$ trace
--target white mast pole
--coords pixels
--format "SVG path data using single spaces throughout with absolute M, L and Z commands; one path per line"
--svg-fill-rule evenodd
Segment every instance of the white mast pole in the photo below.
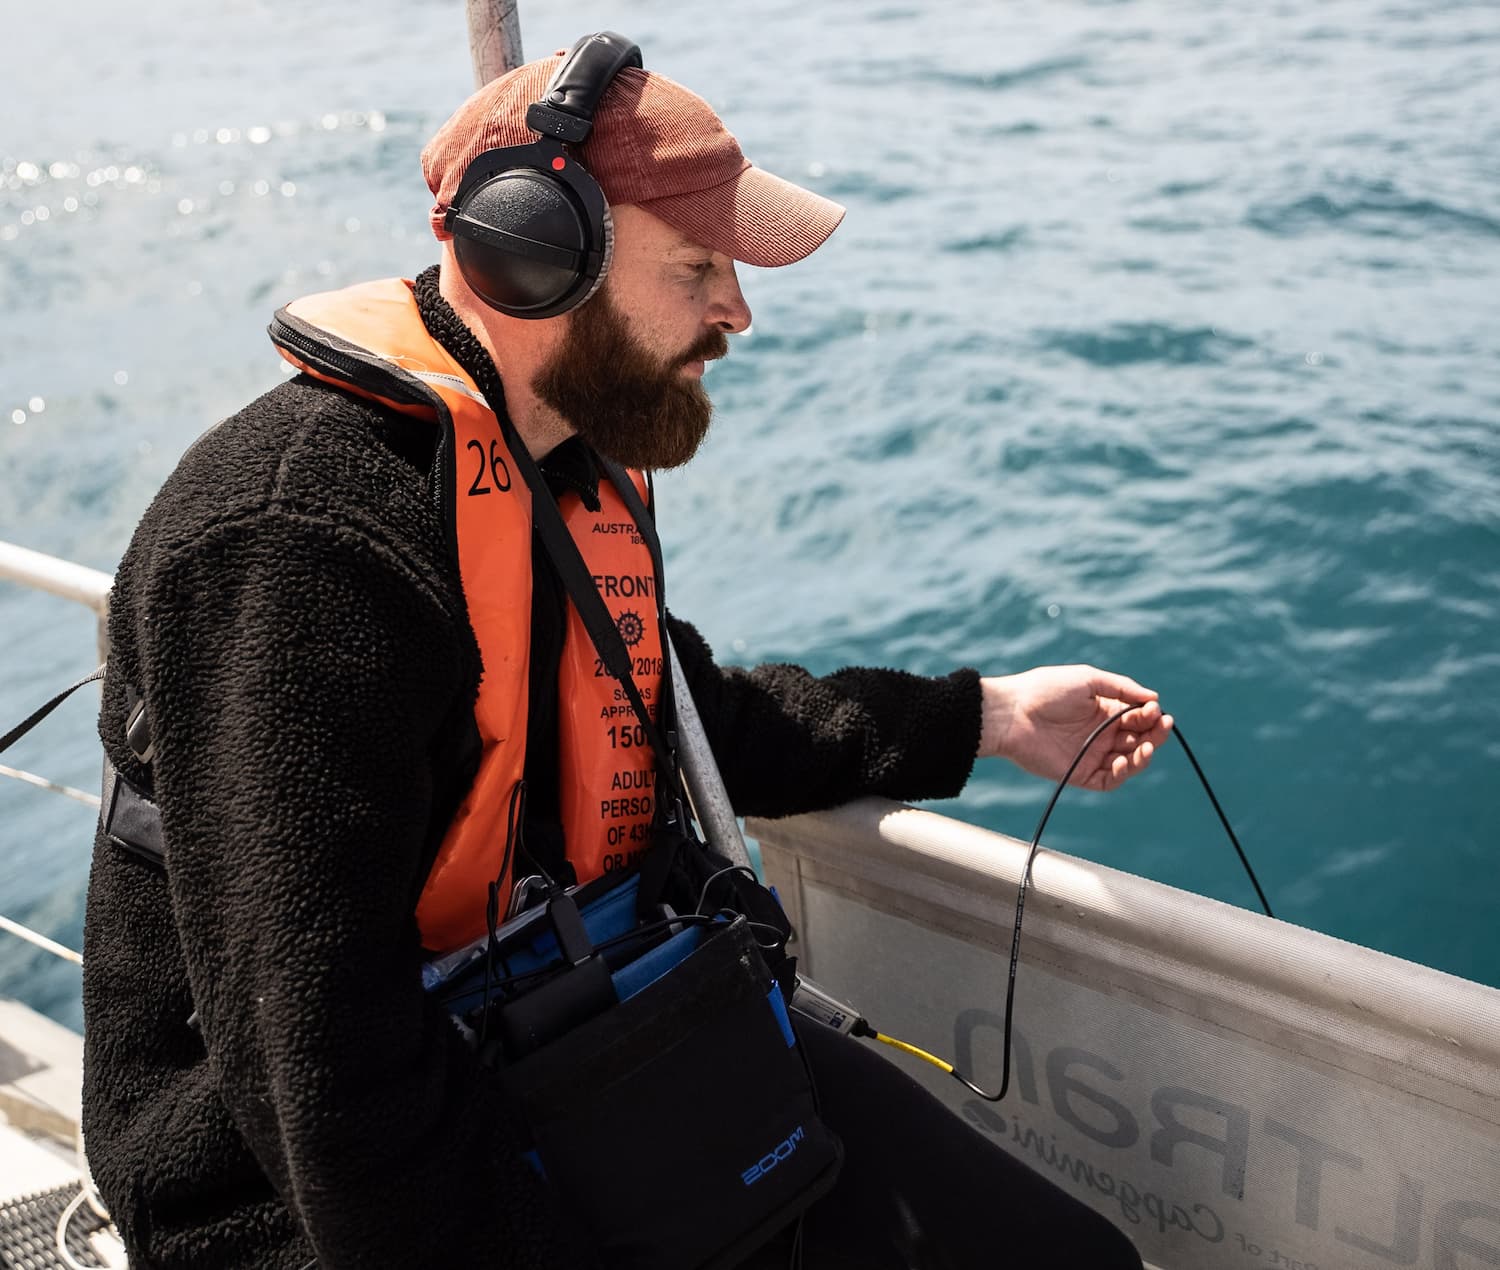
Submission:
M 469 38 L 476 88 L 481 87 L 500 75 L 521 64 L 523 60 L 519 21 L 518 0 L 466 0 Z
M 671 638 L 665 633 L 677 711 L 679 757 L 694 812 L 710 845 L 733 863 L 749 866 L 749 853 Z

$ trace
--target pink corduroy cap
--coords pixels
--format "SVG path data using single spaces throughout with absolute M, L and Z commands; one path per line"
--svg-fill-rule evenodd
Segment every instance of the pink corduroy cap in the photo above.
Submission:
M 580 147 L 581 160 L 611 205 L 636 204 L 700 244 L 754 266 L 781 266 L 803 259 L 826 240 L 842 219 L 844 207 L 754 166 L 705 100 L 662 75 L 627 66 L 617 74 L 601 99 L 590 139 Z M 489 149 L 530 143 L 538 138 L 524 123 L 528 107 L 540 99 L 562 59 L 562 54 L 528 63 L 490 82 L 461 105 L 424 148 L 421 158 L 424 174 L 436 201 L 431 213 L 432 230 L 440 240 L 451 237 L 442 222 L 470 162 Z

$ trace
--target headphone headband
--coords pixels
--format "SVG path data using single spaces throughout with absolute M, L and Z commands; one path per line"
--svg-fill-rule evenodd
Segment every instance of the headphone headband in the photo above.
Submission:
M 528 107 L 526 123 L 536 133 L 570 144 L 582 144 L 589 136 L 599 101 L 620 70 L 627 66 L 643 68 L 640 47 L 617 32 L 603 31 L 577 41 L 550 81 L 541 100 Z

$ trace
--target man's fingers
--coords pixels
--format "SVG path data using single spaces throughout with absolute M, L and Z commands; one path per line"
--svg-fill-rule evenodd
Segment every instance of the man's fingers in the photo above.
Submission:
M 1154 756 L 1157 746 L 1150 738 L 1138 737 L 1127 747 L 1122 745 L 1086 777 L 1077 782 L 1087 788 L 1102 791 L 1113 790 L 1130 778 L 1146 770 Z
M 1127 676 L 1091 668 L 1093 672 L 1090 688 L 1098 696 L 1118 699 L 1123 703 L 1141 704 L 1155 701 L 1158 695 L 1155 691 L 1147 688 Z
M 1133 750 L 1147 740 L 1157 747 L 1166 742 L 1173 728 L 1173 718 L 1160 712 L 1159 704 L 1153 702 L 1123 716 L 1119 722 L 1114 742 L 1114 748 L 1121 751 Z
M 1111 761 L 1103 783 L 1102 788 L 1108 790 L 1118 787 L 1138 770 L 1137 764 L 1138 760 L 1134 755 L 1116 754 Z
M 1119 726 L 1122 731 L 1136 734 L 1149 733 L 1155 728 L 1163 716 L 1159 702 L 1152 700 L 1129 711 L 1120 717 Z M 1124 701 L 1118 705 L 1126 705 Z

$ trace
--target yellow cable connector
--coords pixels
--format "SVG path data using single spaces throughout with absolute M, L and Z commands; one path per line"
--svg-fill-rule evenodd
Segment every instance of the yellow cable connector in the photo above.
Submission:
M 932 1064 L 948 1074 L 955 1074 L 953 1065 L 911 1044 L 886 1035 L 872 1029 L 870 1034 L 877 1040 Z

